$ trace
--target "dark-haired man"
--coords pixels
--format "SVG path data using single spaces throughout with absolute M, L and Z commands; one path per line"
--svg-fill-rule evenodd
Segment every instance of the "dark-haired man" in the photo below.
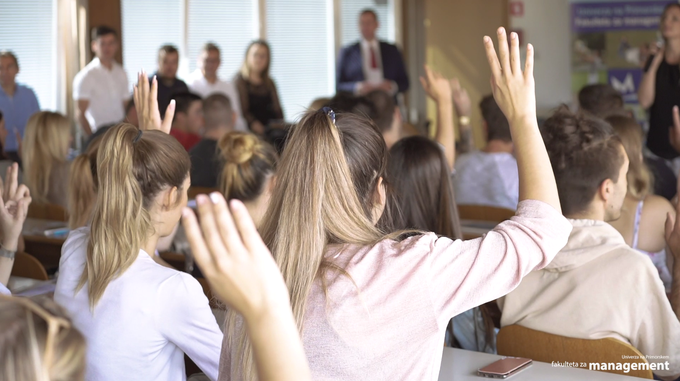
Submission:
M 359 23 L 362 37 L 361 41 L 348 46 L 342 49 L 337 67 L 337 91 L 350 92 L 360 95 L 366 94 L 374 90 L 382 90 L 394 95 L 399 92 L 406 92 L 410 86 L 402 55 L 396 46 L 377 39 L 376 32 L 379 26 L 377 15 L 373 10 L 367 9 L 360 12 Z
M 179 66 L 179 51 L 174 45 L 164 45 L 159 48 L 158 55 L 158 71 L 154 74 L 157 78 L 158 84 L 158 104 L 161 115 L 165 115 L 166 110 L 170 102 L 174 97 L 175 94 L 190 92 L 185 82 L 176 77 Z
M 518 287 L 498 302 L 502 312 L 501 326 L 517 324 L 532 329 L 558 335 L 583 339 L 598 339 L 609 337 L 631 344 L 644 355 L 665 357 L 647 357 L 657 375 L 674 379 L 680 375 L 680 323 L 678 319 L 680 299 L 680 256 L 675 255 L 673 294 L 669 302 L 657 270 L 647 256 L 629 247 L 619 232 L 606 222 L 620 218 L 621 210 L 627 190 L 628 159 L 623 146 L 610 125 L 600 119 L 574 115 L 562 109 L 544 123 L 543 136 L 553 169 L 563 214 L 570 219 L 573 229 L 567 244 L 546 268 L 531 273 L 523 279 Z
M 218 141 L 227 133 L 234 130 L 236 120 L 236 116 L 229 98 L 222 94 L 213 94 L 204 99 L 202 104 L 204 124 L 204 132 L 203 137 L 189 152 L 192 164 L 191 173 L 191 180 L 192 186 L 212 188 L 216 188 L 221 167 L 218 151 Z
M 73 86 L 73 98 L 77 103 L 77 112 L 78 120 L 86 137 L 92 134 L 100 126 L 120 122 L 125 116 L 125 103 L 131 98 L 127 75 L 121 65 L 114 60 L 119 47 L 118 35 L 116 31 L 106 26 L 100 26 L 93 29 L 91 47 L 96 56 L 92 61 L 75 76 Z
M 36 96 L 33 90 L 29 87 L 16 82 L 16 77 L 19 72 L 19 66 L 17 57 L 11 52 L 7 51 L 0 51 L 0 115 L 4 114 L 4 122 L 7 133 L 7 137 L 4 144 L 3 149 L 8 158 L 19 163 L 20 161 L 18 150 L 20 142 L 17 137 L 23 137 L 26 123 L 33 114 L 40 111 L 40 107 Z
M 202 100 L 200 96 L 189 92 L 184 92 L 173 95 L 176 105 L 175 113 L 170 134 L 178 140 L 187 151 L 190 151 L 201 139 L 202 130 L 204 125 L 202 106 Z
M 509 123 L 492 96 L 488 95 L 482 99 L 479 105 L 483 119 L 484 127 L 487 137 L 487 143 L 483 149 L 462 155 L 456 160 L 454 184 L 457 203 L 461 205 L 484 205 L 516 210 L 519 197 L 519 182 L 517 162 L 513 154 L 514 146 L 511 137 Z

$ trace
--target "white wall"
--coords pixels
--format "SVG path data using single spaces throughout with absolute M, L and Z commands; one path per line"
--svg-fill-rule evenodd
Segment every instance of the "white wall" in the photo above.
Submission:
M 572 100 L 571 85 L 571 47 L 570 8 L 569 0 L 523 0 L 524 6 L 524 15 L 519 17 L 510 16 L 510 28 L 523 30 L 524 45 L 528 42 L 532 43 L 535 48 L 535 74 L 537 97 L 537 105 L 540 115 L 546 115 L 552 109 L 563 103 L 570 104 Z

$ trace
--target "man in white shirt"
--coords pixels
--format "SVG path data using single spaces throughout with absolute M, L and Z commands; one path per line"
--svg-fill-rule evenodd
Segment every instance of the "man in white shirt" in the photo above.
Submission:
M 119 45 L 117 32 L 111 28 L 104 26 L 100 26 L 93 29 L 91 47 L 96 56 L 92 61 L 75 76 L 73 86 L 73 98 L 77 103 L 77 112 L 78 120 L 86 137 L 90 136 L 98 127 L 109 124 L 121 122 L 125 116 L 125 103 L 131 98 L 127 75 L 121 65 L 116 62 L 115 58 Z
M 361 41 L 348 46 L 342 49 L 337 67 L 337 92 L 351 92 L 361 96 L 375 90 L 382 90 L 394 95 L 400 92 L 405 92 L 409 87 L 409 81 L 402 55 L 396 46 L 376 39 L 376 32 L 379 26 L 377 15 L 374 10 L 366 9 L 360 13 L 359 21 L 362 37 Z
M 504 208 L 513 210 L 517 208 L 519 193 L 519 184 L 517 163 L 513 153 L 514 148 L 507 120 L 491 95 L 482 98 L 480 105 L 487 137 L 487 145 L 481 150 L 461 155 L 455 162 L 455 174 L 454 181 L 456 201 L 459 205 L 483 205 Z
M 226 81 L 219 78 L 217 73 L 221 63 L 220 48 L 215 44 L 210 42 L 205 44 L 198 59 L 198 69 L 189 75 L 186 82 L 190 90 L 205 99 L 210 95 L 214 93 L 221 93 L 229 98 L 233 112 L 237 114 L 236 120 L 235 129 L 241 131 L 249 131 L 245 119 L 235 110 L 241 110 L 239 96 L 232 82 Z

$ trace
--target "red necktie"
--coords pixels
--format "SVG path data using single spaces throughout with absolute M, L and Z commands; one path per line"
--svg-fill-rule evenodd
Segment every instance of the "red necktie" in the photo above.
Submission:
M 375 52 L 372 46 L 370 46 L 371 58 L 371 68 L 373 69 L 377 69 L 378 67 Z

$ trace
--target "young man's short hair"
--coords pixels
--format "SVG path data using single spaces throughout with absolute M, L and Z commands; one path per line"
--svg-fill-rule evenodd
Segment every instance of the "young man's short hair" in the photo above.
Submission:
M 214 51 L 218 53 L 219 55 L 221 52 L 219 46 L 216 44 L 211 42 L 207 42 L 209 43 L 204 44 L 202 48 L 202 52 L 207 52 Z
M 106 35 L 112 35 L 117 38 L 118 37 L 118 33 L 113 28 L 103 25 L 102 26 L 98 26 L 93 28 L 91 32 L 91 40 L 94 41 Z
M 378 17 L 376 12 L 372 9 L 368 8 L 364 9 L 360 12 L 360 17 L 366 14 L 371 14 L 376 22 L 378 21 Z
M 481 99 L 479 106 L 482 116 L 487 125 L 488 136 L 487 141 L 498 140 L 506 142 L 512 142 L 512 140 L 509 123 L 502 111 L 495 101 L 492 95 L 488 95 Z
M 212 129 L 221 125 L 225 125 L 233 127 L 232 121 L 234 112 L 232 103 L 228 97 L 222 94 L 216 93 L 204 98 L 202 103 L 205 129 Z
M 180 55 L 178 50 L 175 46 L 170 44 L 166 44 L 161 46 L 158 51 L 158 57 L 160 60 L 161 54 L 161 53 L 165 53 L 165 55 L 172 54 L 176 54 Z
M 621 142 L 611 126 L 603 120 L 582 113 L 574 114 L 565 105 L 544 122 L 541 131 L 555 176 L 563 214 L 571 215 L 585 211 L 593 200 L 602 182 L 609 178 L 615 182 L 619 182 L 619 172 L 625 160 Z
M 175 114 L 182 113 L 187 114 L 190 107 L 193 102 L 198 101 L 202 101 L 202 99 L 199 95 L 189 92 L 180 92 L 182 93 L 177 93 L 172 96 L 176 103 Z
M 624 100 L 621 94 L 611 86 L 607 84 L 594 84 L 585 86 L 580 90 L 578 95 L 579 105 L 581 109 L 599 118 L 603 119 L 611 115 L 621 114 L 624 109 Z
M 396 104 L 393 96 L 382 90 L 374 90 L 365 95 L 365 97 L 373 106 L 369 115 L 368 115 L 379 128 L 381 132 L 385 133 L 391 129 L 393 123 Z
M 1 50 L 3 51 L 0 51 L 0 58 L 11 58 L 14 62 L 18 69 L 19 66 L 18 61 L 18 59 L 14 53 L 10 51 L 5 50 Z

